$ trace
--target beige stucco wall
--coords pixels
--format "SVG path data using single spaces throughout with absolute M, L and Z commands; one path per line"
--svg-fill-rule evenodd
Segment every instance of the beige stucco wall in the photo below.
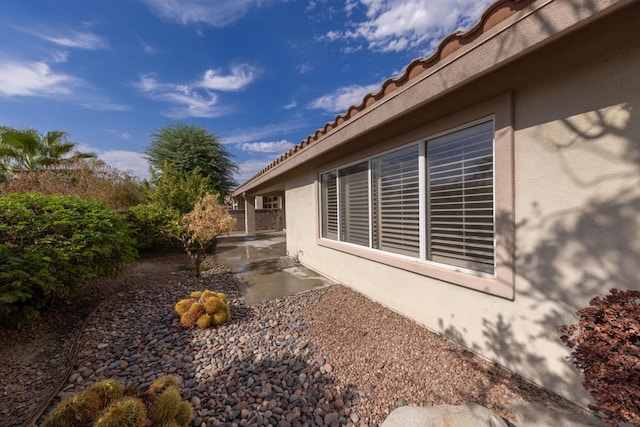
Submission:
M 640 80 L 636 77 L 640 66 L 640 44 L 634 35 L 639 16 L 637 6 L 619 22 L 610 22 L 580 48 L 566 52 L 567 42 L 547 51 L 543 55 L 555 55 L 553 60 L 540 56 L 536 65 L 524 61 L 507 71 L 513 80 L 496 82 L 496 89 L 513 91 L 514 121 L 515 220 L 516 226 L 515 299 L 505 299 L 372 262 L 346 253 L 317 245 L 317 197 L 315 180 L 321 167 L 288 180 L 286 190 L 287 250 L 298 254 L 301 262 L 440 333 L 575 402 L 586 406 L 588 398 L 581 385 L 581 376 L 565 359 L 568 353 L 560 341 L 555 325 L 575 321 L 574 311 L 585 306 L 593 296 L 605 294 L 611 287 L 640 289 L 640 128 Z M 570 41 L 575 43 L 583 34 Z

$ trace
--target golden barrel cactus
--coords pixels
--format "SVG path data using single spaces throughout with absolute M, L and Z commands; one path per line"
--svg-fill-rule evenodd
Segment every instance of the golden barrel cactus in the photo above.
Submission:
M 231 311 L 225 294 L 208 290 L 191 292 L 189 298 L 178 301 L 174 307 L 176 313 L 180 318 L 180 323 L 184 326 L 188 328 L 198 327 L 204 329 L 213 326 L 219 326 L 227 322 L 231 319 Z

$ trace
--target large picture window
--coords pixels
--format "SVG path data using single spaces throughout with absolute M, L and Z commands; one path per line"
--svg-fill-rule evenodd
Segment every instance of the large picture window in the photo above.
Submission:
M 493 122 L 486 122 L 427 141 L 426 155 L 427 165 L 427 184 L 426 188 L 428 236 L 427 251 L 430 260 L 493 274 L 494 270 L 494 249 L 493 132 Z
M 495 274 L 494 151 L 494 120 L 488 120 L 380 155 L 361 162 L 321 174 L 321 237 L 353 244 L 381 251 L 477 272 Z

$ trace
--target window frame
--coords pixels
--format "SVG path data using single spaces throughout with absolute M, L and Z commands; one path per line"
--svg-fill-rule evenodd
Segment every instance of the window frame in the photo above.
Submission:
M 263 196 L 263 209 L 270 209 L 268 210 L 280 209 L 279 204 L 279 196 Z
M 339 164 L 318 172 L 316 181 L 318 209 L 317 245 L 344 252 L 352 255 L 425 276 L 508 299 L 514 299 L 514 233 L 513 218 L 514 210 L 513 103 L 512 94 L 508 93 L 478 105 L 425 125 L 410 134 L 418 132 L 419 138 L 407 136 L 406 143 L 392 147 L 381 147 L 379 152 L 343 165 Z M 322 225 L 321 200 L 319 196 L 321 175 L 354 164 L 367 161 L 371 164 L 371 159 L 418 143 L 420 148 L 419 175 L 421 183 L 426 182 L 426 169 L 424 152 L 427 141 L 488 120 L 493 120 L 494 132 L 494 161 L 493 177 L 495 260 L 494 274 L 484 273 L 426 260 L 425 250 L 426 246 L 426 210 L 426 197 L 421 197 L 420 216 L 420 258 L 408 256 L 322 237 L 319 231 Z

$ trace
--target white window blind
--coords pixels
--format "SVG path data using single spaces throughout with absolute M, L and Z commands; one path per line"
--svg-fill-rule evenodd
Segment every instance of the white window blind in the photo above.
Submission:
M 322 237 L 337 240 L 338 236 L 338 205 L 337 182 L 337 176 L 336 172 L 331 172 L 322 175 L 321 187 L 322 193 L 322 199 L 321 203 L 322 209 Z
M 495 262 L 494 198 L 493 175 L 493 122 L 489 121 L 427 141 L 427 243 L 428 259 L 439 262 L 493 274 Z
M 340 240 L 365 246 L 369 246 L 369 204 L 368 181 L 368 162 L 364 162 L 339 170 L 339 188 L 340 192 L 339 203 L 340 225 L 339 229 L 340 235 Z
M 420 251 L 420 199 L 418 163 L 419 157 L 419 146 L 415 145 L 372 159 L 372 169 L 373 247 L 379 249 L 400 254 L 419 257 Z

